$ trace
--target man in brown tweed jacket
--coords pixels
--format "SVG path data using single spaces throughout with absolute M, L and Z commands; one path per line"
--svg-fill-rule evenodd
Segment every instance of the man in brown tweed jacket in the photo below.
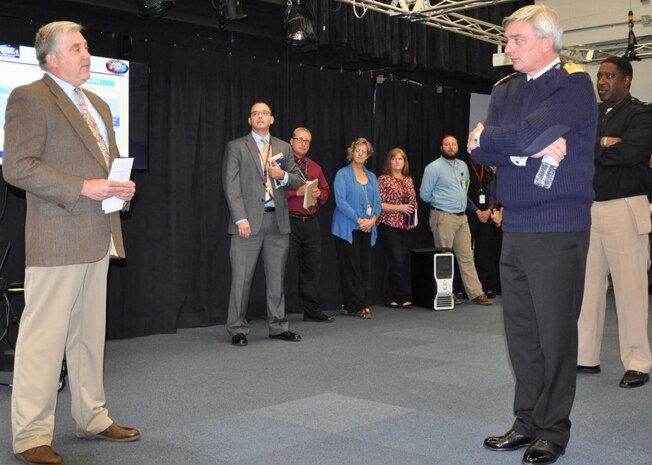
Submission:
M 68 22 L 55 22 L 43 26 L 36 35 L 35 46 L 40 66 L 46 73 L 43 78 L 29 85 L 16 88 L 9 97 L 6 114 L 3 175 L 7 182 L 27 192 L 26 233 L 25 308 L 21 319 L 15 358 L 12 403 L 13 448 L 17 458 L 28 464 L 63 464 L 63 459 L 51 449 L 60 366 L 65 351 L 69 373 L 72 404 L 71 413 L 77 425 L 77 437 L 131 442 L 140 438 L 138 430 L 118 426 L 108 416 L 103 385 L 103 365 L 106 312 L 106 289 L 109 258 L 125 256 L 118 212 L 106 214 L 102 211 L 102 200 L 115 196 L 129 202 L 135 193 L 135 185 L 132 181 L 120 182 L 107 180 L 109 165 L 118 154 L 109 106 L 96 95 L 86 90 L 77 90 L 90 76 L 90 54 L 79 24 Z M 85 121 L 80 104 L 82 97 L 94 124 Z

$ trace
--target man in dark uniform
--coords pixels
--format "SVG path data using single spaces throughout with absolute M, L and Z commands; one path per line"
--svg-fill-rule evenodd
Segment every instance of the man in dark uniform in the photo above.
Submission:
M 563 454 L 570 437 L 570 413 L 575 396 L 577 343 L 577 321 L 581 305 L 591 218 L 593 155 L 597 111 L 592 82 L 587 74 L 572 66 L 562 65 L 559 59 L 562 31 L 558 14 L 541 4 L 522 7 L 503 21 L 507 43 L 505 51 L 511 58 L 516 73 L 494 88 L 485 125 L 480 124 L 470 133 L 467 147 L 477 162 L 498 167 L 497 196 L 504 206 L 502 255 L 500 264 L 505 328 L 508 349 L 515 377 L 514 424 L 506 434 L 485 439 L 484 446 L 493 451 L 513 450 L 528 446 L 523 458 L 523 464 L 552 464 Z M 540 169 L 547 165 L 558 165 L 551 184 L 546 187 L 534 182 Z
M 600 99 L 598 131 L 595 146 L 595 173 L 593 184 L 596 199 L 591 208 L 592 222 L 583 301 L 578 327 L 579 335 L 578 373 L 598 373 L 600 369 L 600 353 L 606 306 L 607 276 L 611 273 L 617 309 L 621 361 L 626 371 L 620 383 L 625 388 L 640 387 L 648 381 L 652 362 L 648 332 L 648 304 L 647 281 L 649 234 L 651 227 L 648 194 L 650 175 L 648 166 L 652 145 L 652 105 L 644 104 L 629 93 L 633 72 L 631 64 L 624 58 L 610 57 L 601 64 L 597 76 L 597 88 Z

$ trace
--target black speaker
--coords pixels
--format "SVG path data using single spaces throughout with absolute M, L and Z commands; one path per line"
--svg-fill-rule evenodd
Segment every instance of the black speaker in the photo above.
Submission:
M 434 254 L 437 249 L 433 248 L 423 248 L 419 249 L 410 249 L 411 259 L 411 296 L 413 305 L 432 309 L 436 292 L 436 285 L 433 272 L 433 266 Z

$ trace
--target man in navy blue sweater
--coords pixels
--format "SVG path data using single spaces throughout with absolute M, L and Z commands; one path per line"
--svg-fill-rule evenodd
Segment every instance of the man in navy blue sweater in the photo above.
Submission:
M 519 9 L 503 21 L 507 42 L 505 50 L 517 72 L 499 82 L 493 90 L 487 119 L 470 133 L 467 148 L 478 163 L 497 166 L 497 197 L 504 206 L 503 230 L 504 239 L 500 266 L 507 345 L 516 380 L 514 405 L 515 423 L 505 435 L 488 437 L 483 443 L 486 448 L 497 451 L 514 450 L 528 446 L 523 458 L 523 464 L 549 464 L 555 462 L 564 452 L 570 437 L 570 415 L 575 393 L 578 334 L 577 321 L 581 305 L 590 226 L 590 206 L 593 198 L 592 179 L 594 170 L 593 155 L 597 108 L 590 77 L 575 66 L 561 64 L 559 58 L 562 30 L 557 13 L 541 4 Z M 559 165 L 552 186 L 546 188 L 533 184 L 544 155 Z

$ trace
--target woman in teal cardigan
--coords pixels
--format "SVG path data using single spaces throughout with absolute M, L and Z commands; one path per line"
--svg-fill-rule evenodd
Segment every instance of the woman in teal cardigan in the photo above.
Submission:
M 366 160 L 373 154 L 373 146 L 364 138 L 357 138 L 347 150 L 348 165 L 337 172 L 334 183 L 334 193 L 336 205 L 333 217 L 331 231 L 334 236 L 340 274 L 345 314 L 366 319 L 371 318 L 372 312 L 366 302 L 366 293 L 371 247 L 375 244 L 377 236 L 376 222 L 381 212 L 381 201 L 376 176 L 364 167 Z

